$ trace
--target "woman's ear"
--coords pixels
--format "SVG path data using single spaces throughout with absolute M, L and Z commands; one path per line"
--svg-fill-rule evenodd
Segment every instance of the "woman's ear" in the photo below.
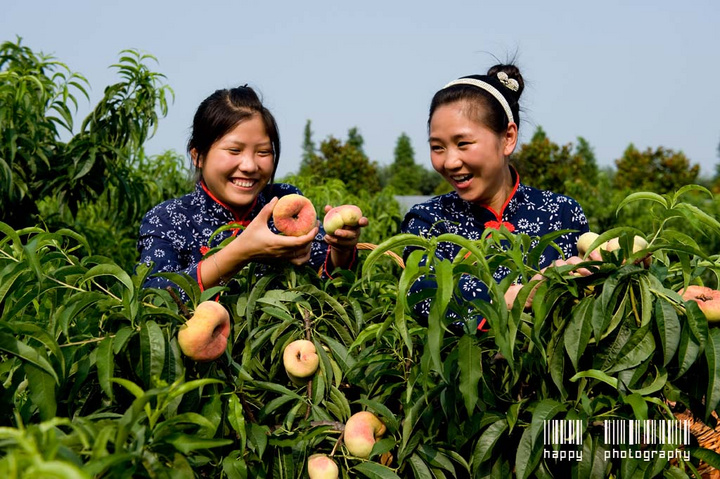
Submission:
M 514 150 L 517 144 L 518 138 L 518 129 L 517 125 L 513 122 L 508 124 L 506 132 L 504 136 L 505 143 L 504 150 L 504 155 L 509 156 Z
M 197 168 L 202 168 L 202 162 L 198 155 L 197 150 L 193 147 L 190 151 L 190 153 L 193 165 Z

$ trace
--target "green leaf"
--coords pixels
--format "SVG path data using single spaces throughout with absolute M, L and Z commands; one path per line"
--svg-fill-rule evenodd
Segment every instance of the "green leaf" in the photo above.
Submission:
M 533 411 L 532 419 L 530 428 L 528 428 L 531 433 L 529 437 L 531 440 L 530 448 L 534 450 L 537 440 L 544 428 L 545 421 L 551 420 L 558 414 L 562 412 L 567 411 L 567 407 L 563 404 L 553 399 L 544 399 L 536 405 Z
M 458 342 L 458 364 L 460 371 L 460 381 L 459 388 L 462 394 L 466 409 L 469 417 L 472 417 L 478 401 L 479 391 L 478 385 L 482 375 L 482 351 L 476 344 L 473 336 L 469 335 L 463 335 Z
M 480 436 L 475 446 L 472 456 L 472 466 L 476 469 L 481 464 L 495 455 L 494 448 L 501 437 L 508 427 L 508 423 L 504 418 L 493 423 L 487 428 L 483 432 Z
M 165 358 L 165 338 L 161 329 L 154 320 L 147 320 L 141 325 L 140 332 L 140 343 L 141 347 L 140 356 L 144 380 L 147 387 L 151 387 L 156 379 L 160 377 L 163 370 Z
M 225 446 L 233 443 L 234 442 L 230 439 L 201 438 L 194 435 L 190 435 L 181 433 L 178 433 L 165 437 L 164 442 L 171 444 L 180 452 L 184 454 L 188 454 L 194 451 Z
M 239 439 L 239 449 L 242 454 L 245 450 L 247 438 L 245 420 L 241 404 L 236 394 L 230 394 L 228 402 L 228 421 L 237 434 Z
M 25 369 L 28 379 L 28 384 L 31 401 L 38 407 L 40 414 L 40 419 L 43 421 L 49 420 L 55 417 L 57 409 L 56 394 L 56 382 L 54 377 L 41 369 L 29 363 L 25 365 Z
M 363 462 L 352 468 L 352 470 L 370 479 L 400 479 L 400 477 L 395 474 L 392 469 L 378 463 L 372 462 Z
M 659 297 L 655 305 L 655 319 L 657 324 L 663 356 L 663 366 L 667 366 L 674 356 L 680 343 L 681 327 L 676 310 L 671 303 L 663 298 Z
M 254 445 L 253 449 L 254 449 L 259 457 L 262 457 L 268 442 L 268 430 L 267 426 L 263 426 L 254 423 L 250 423 L 250 433 L 248 436 L 248 443 Z
M 573 376 L 569 381 L 574 382 L 582 378 L 591 378 L 599 380 L 607 384 L 616 389 L 617 389 L 618 385 L 618 379 L 610 376 L 602 371 L 596 370 L 590 369 L 592 370 L 583 371 L 579 372 Z
M 435 274 L 437 286 L 437 291 L 431 303 L 428 321 L 428 346 L 434 370 L 443 377 L 444 373 L 442 366 L 441 354 L 442 342 L 445 330 L 444 326 L 447 307 L 450 301 L 455 284 L 452 272 L 452 264 L 447 260 L 443 260 L 435 263 Z
M 631 348 L 625 348 L 621 351 L 620 358 L 613 367 L 608 370 L 608 373 L 616 372 L 635 367 L 644 361 L 655 352 L 656 346 L 654 337 L 650 329 L 646 327 L 638 330 L 633 334 L 634 337 L 628 342 L 631 344 L 636 342 L 635 336 L 642 338 Z
M 394 248 L 398 249 L 412 246 L 425 249 L 429 246 L 430 241 L 414 234 L 400 234 L 392 237 L 379 244 L 366 258 L 362 268 L 364 280 L 370 280 L 372 275 L 372 271 L 375 265 L 382 257 L 385 252 Z
M 689 370 L 689 369 L 696 361 L 700 353 L 701 349 L 700 345 L 691 330 L 690 326 L 686 322 L 681 329 L 680 340 L 677 353 L 678 363 L 680 367 L 676 377 L 680 377 Z
M 710 328 L 705 349 L 705 356 L 708 367 L 708 382 L 706 396 L 705 395 L 706 403 L 705 423 L 708 423 L 711 414 L 717 407 L 720 402 L 720 329 L 716 328 Z
M 102 389 L 112 402 L 114 397 L 111 380 L 114 374 L 113 336 L 107 336 L 99 343 L 96 352 L 96 364 L 98 377 L 98 381 Z
M 130 292 L 134 291 L 134 285 L 129 275 L 121 268 L 115 264 L 98 264 L 86 272 L 82 281 L 84 282 L 99 276 L 109 276 L 113 277 L 123 284 Z
M 666 198 L 658 194 L 650 192 L 637 192 L 629 195 L 621 201 L 616 210 L 617 213 L 623 208 L 632 202 L 644 200 L 654 202 L 659 204 L 666 209 L 670 207 Z
M 413 477 L 420 479 L 434 479 L 434 477 L 426 463 L 420 458 L 418 454 L 414 453 L 406 460 L 410 465 L 413 472 Z
M 200 388 L 212 384 L 223 384 L 223 381 L 217 379 L 211 378 L 203 378 L 189 381 L 178 385 L 177 386 L 173 385 L 173 386 L 168 394 L 168 399 L 172 400 L 173 399 L 181 396 L 194 389 Z
M 527 428 L 522 435 L 516 451 L 515 458 L 516 478 L 525 479 L 535 472 L 540 461 L 544 446 L 541 441 L 536 441 L 529 427 Z
M 622 399 L 624 403 L 629 405 L 632 407 L 635 417 L 639 421 L 643 421 L 648 419 L 648 408 L 646 402 L 641 395 L 637 393 L 633 393 L 633 394 L 626 396 Z
M 588 343 L 592 332 L 592 323 L 595 298 L 591 296 L 587 296 L 580 301 L 573 309 L 572 316 L 569 323 L 566 328 L 564 342 L 566 350 L 575 370 L 578 370 L 580 358 L 583 354 Z
M 51 376 L 58 385 L 60 384 L 59 379 L 55 371 L 47 359 L 41 355 L 34 349 L 16 338 L 8 334 L 0 332 L 0 350 L 16 356 L 25 361 L 41 369 Z
M 658 372 L 656 367 L 657 375 L 651 384 L 647 386 L 638 389 L 628 388 L 631 392 L 639 394 L 643 396 L 649 395 L 661 390 L 665 385 L 667 383 L 668 375 L 667 371 L 664 368 Z

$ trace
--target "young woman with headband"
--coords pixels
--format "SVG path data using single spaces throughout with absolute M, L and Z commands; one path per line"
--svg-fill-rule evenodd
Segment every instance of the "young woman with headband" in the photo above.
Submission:
M 402 225 L 402 232 L 432 237 L 447 233 L 458 234 L 471 239 L 479 239 L 487 228 L 499 229 L 502 224 L 512 232 L 540 236 L 562 229 L 575 230 L 559 237 L 555 242 L 563 254 L 549 246 L 540 258 L 540 267 L 579 262 L 576 247 L 577 237 L 588 230 L 587 220 L 580 205 L 569 197 L 531 187 L 522 183 L 517 172 L 509 163 L 509 157 L 517 145 L 520 119 L 519 100 L 524 88 L 524 80 L 515 65 L 495 65 L 484 75 L 473 75 L 452 81 L 436 93 L 431 101 L 428 124 L 430 153 L 433 168 L 451 184 L 454 191 L 413 207 L 407 214 Z M 477 278 L 466 274 L 461 279 L 460 291 L 466 300 L 489 299 L 484 285 Z M 461 249 L 458 245 L 441 242 L 435 254 L 440 258 L 453 259 Z M 415 311 L 421 317 L 427 318 L 431 299 L 415 304 Z M 506 300 L 510 305 L 521 286 L 512 286 L 506 295 Z M 414 285 L 415 290 L 431 286 L 433 280 L 425 278 Z M 511 271 L 503 267 L 493 273 L 498 282 Z M 580 274 L 590 274 L 586 269 Z

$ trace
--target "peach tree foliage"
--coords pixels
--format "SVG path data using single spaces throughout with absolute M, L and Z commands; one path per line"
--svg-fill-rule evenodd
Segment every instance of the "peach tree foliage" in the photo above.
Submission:
M 80 209 L 111 193 L 117 217 L 127 221 L 146 211 L 148 206 L 142 201 L 153 187 L 132 168 L 142 161 L 144 143 L 155 131 L 159 118 L 167 113 L 167 100 L 172 91 L 163 82 L 164 76 L 151 70 L 146 64 L 155 58 L 134 50 L 122 50 L 118 64 L 111 65 L 121 78 L 119 82 L 106 87 L 102 98 L 82 121 L 77 132 L 74 127 L 78 96 L 89 98 L 87 93 L 88 83 L 82 75 L 72 72 L 69 67 L 51 56 L 36 53 L 18 39 L 15 43 L 6 41 L 0 44 L 0 118 L 3 126 L 0 135 L 0 220 L 19 227 L 34 224 L 40 213 L 47 222 L 49 215 L 60 213 L 68 225 Z M 41 202 L 50 199 L 55 208 L 42 209 Z
M 501 232 L 474 242 L 451 234 L 432 240 L 406 235 L 394 236 L 363 258 L 362 271 L 343 271 L 324 283 L 312 271 L 276 268 L 259 278 L 252 267 L 237 276 L 234 293 L 217 287 L 202 293 L 190 278 L 168 274 L 189 296 L 188 309 L 218 295 L 234 320 L 227 354 L 215 362 L 196 363 L 180 355 L 176 334 L 185 317 L 169 291 L 141 288 L 147 267 L 128 273 L 108 258 L 93 254 L 84 237 L 70 230 L 15 229 L 0 223 L 0 401 L 2 405 L 0 470 L 4 478 L 50 471 L 62 477 L 302 477 L 310 454 L 333 453 L 344 477 L 512 477 L 596 477 L 692 473 L 698 458 L 720 466 L 717 456 L 692 446 L 692 462 L 604 460 L 601 421 L 607 418 L 672 418 L 667 399 L 707 420 L 720 401 L 720 330 L 709 327 L 695 303 L 684 303 L 675 291 L 690 282 L 717 282 L 718 258 L 702 252 L 688 229 L 720 229 L 716 220 L 680 199 L 690 192 L 687 188 L 673 195 L 635 194 L 622 204 L 646 203 L 659 220 L 657 229 L 645 232 L 654 260 L 649 271 L 633 264 L 646 253 L 627 254 L 634 229 L 626 227 L 606 232 L 597 241 L 620 235 L 623 249 L 606 257 L 594 275 L 580 279 L 563 267 L 552 271 L 538 289 L 531 311 L 505 308 L 502 295 L 512 280 L 532 278 L 539 254 L 554 237 L 533 238 Z M 577 417 L 586 423 L 582 462 L 554 464 L 542 457 L 542 420 Z M 389 429 L 367 460 L 352 457 L 339 439 L 346 419 L 359 410 L 372 411 Z M 281 358 L 284 345 L 303 337 L 315 342 L 321 368 L 308 386 L 295 386 L 285 374 Z M 437 284 L 428 325 L 418 324 L 409 312 L 408 288 L 419 275 L 434 274 Z M 453 336 L 446 331 L 445 310 L 471 308 L 487 318 L 493 328 L 489 334 Z M 457 276 L 472 272 L 489 285 L 493 303 L 462 304 L 455 299 Z M 431 253 L 440 241 L 452 241 L 464 248 L 454 261 L 437 261 Z M 382 254 L 383 250 L 419 246 L 402 271 Z M 497 285 L 488 274 L 502 264 L 512 270 L 511 276 Z M 667 228 L 675 216 L 686 220 L 683 230 Z M 418 261 L 424 252 L 432 258 L 426 264 Z M 532 285 L 521 290 L 521 302 Z

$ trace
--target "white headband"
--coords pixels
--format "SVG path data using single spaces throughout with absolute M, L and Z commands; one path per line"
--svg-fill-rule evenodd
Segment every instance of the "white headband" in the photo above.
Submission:
M 462 78 L 449 82 L 442 88 L 444 89 L 454 85 L 465 84 L 475 86 L 488 92 L 499 102 L 505 111 L 508 118 L 509 123 L 514 123 L 514 117 L 509 104 L 505 98 L 495 87 L 490 84 L 480 80 L 472 78 Z

